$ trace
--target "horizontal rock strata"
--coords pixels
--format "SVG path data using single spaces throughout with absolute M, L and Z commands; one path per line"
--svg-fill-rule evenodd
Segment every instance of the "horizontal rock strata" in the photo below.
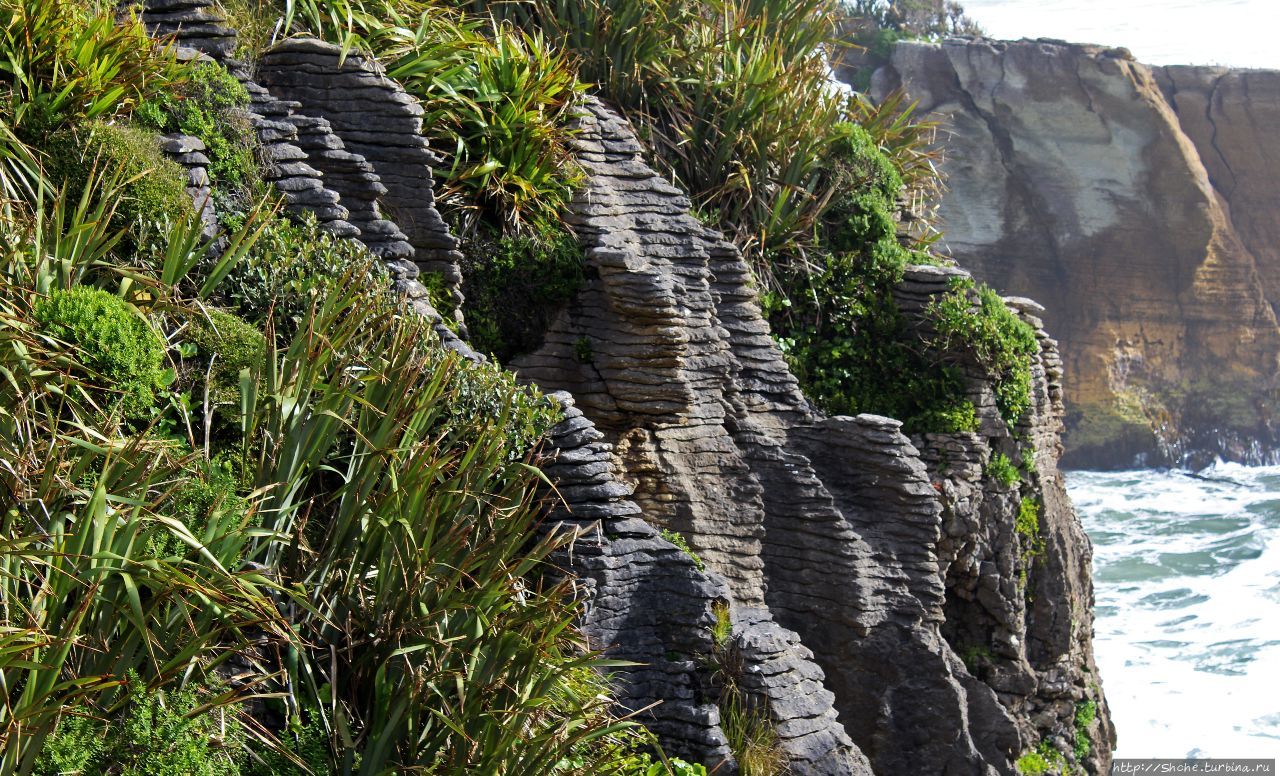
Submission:
M 1092 673 L 1087 567 L 1071 566 L 1089 547 L 1067 502 L 1045 507 L 1044 532 L 1064 538 L 1055 561 L 1026 572 L 1031 585 L 1051 573 L 1065 577 L 1051 606 L 1085 612 L 1069 643 L 1053 641 L 1033 666 L 1026 646 L 1043 627 L 1021 606 L 1014 526 L 1018 503 L 1013 497 L 970 500 L 961 514 L 942 491 L 985 493 L 993 488 L 981 465 L 945 475 L 902 434 L 898 421 L 870 416 L 825 419 L 811 410 L 769 336 L 750 285 L 749 273 L 737 251 L 688 215 L 689 201 L 641 162 L 639 145 L 624 120 L 593 102 L 574 143 L 589 182 L 571 207 L 570 220 L 586 249 L 589 285 L 548 331 L 543 347 L 513 364 L 524 379 L 568 392 L 609 443 L 618 475 L 635 489 L 631 499 L 646 520 L 680 532 L 725 584 L 734 609 L 735 639 L 758 655 L 797 638 L 793 664 L 779 674 L 783 686 L 802 687 L 819 675 L 842 730 L 830 727 L 814 705 L 781 703 L 782 694 L 758 686 L 780 730 L 808 730 L 801 741 L 784 740 L 795 773 L 826 773 L 830 757 L 815 757 L 802 741 L 836 745 L 845 772 L 861 772 L 864 756 L 875 773 L 1010 773 L 1015 757 L 1044 738 L 1072 736 L 1072 719 L 1042 711 L 1039 666 L 1067 667 L 1064 699 L 1102 698 L 1096 682 L 1079 689 Z M 983 584 L 997 590 L 986 597 L 1004 625 L 1008 659 L 1026 681 L 1014 690 L 990 685 L 970 672 L 948 636 L 983 629 L 996 618 L 953 603 Z M 1056 435 L 1061 423 L 1061 365 L 1047 336 L 1037 368 L 1037 408 L 1023 432 L 1045 441 L 1044 474 L 1056 476 Z M 995 410 L 990 378 L 974 373 L 973 392 L 983 419 L 982 434 L 931 443 L 973 448 L 975 460 L 994 444 L 1014 444 Z M 918 269 L 904 283 L 902 307 L 909 312 L 912 293 L 920 310 L 956 271 Z M 1110 750 L 1105 720 L 1091 732 L 1100 765 Z M 778 716 L 791 709 L 806 709 L 813 731 Z M 737 630 L 747 622 L 764 629 L 753 636 Z M 958 573 L 977 565 L 977 582 Z M 963 548 L 966 562 L 950 572 Z
M 872 83 L 877 95 L 899 87 L 945 123 L 943 168 L 949 183 L 939 211 L 946 246 L 960 262 L 1006 293 L 1024 294 L 1046 303 L 1045 319 L 1062 341 L 1071 413 L 1067 442 L 1072 463 L 1093 466 L 1210 462 L 1215 456 L 1248 461 L 1267 460 L 1279 439 L 1274 425 L 1280 336 L 1274 305 L 1280 301 L 1280 225 L 1273 206 L 1280 194 L 1274 173 L 1280 149 L 1267 116 L 1280 110 L 1280 74 L 1193 68 L 1151 68 L 1133 61 L 1125 50 L 1054 42 L 949 39 L 941 43 L 899 43 Z

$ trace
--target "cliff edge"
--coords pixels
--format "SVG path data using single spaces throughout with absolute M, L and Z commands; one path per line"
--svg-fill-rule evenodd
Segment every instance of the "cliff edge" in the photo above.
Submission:
M 872 80 L 878 96 L 900 87 L 943 122 L 944 171 L 950 188 L 939 203 L 946 248 L 977 276 L 1008 293 L 1031 296 L 1045 303 L 1047 324 L 1061 339 L 1067 379 L 1067 463 L 1080 466 L 1205 465 L 1216 457 L 1255 463 L 1274 459 L 1277 360 L 1280 356 L 1277 280 L 1275 141 L 1268 119 L 1280 106 L 1280 73 L 1182 67 L 1154 68 L 1135 62 L 1126 50 L 1039 40 L 949 39 L 941 43 L 900 42 Z

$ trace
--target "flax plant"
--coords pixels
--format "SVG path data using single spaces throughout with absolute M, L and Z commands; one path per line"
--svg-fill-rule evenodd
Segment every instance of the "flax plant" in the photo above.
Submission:
M 56 341 L 42 331 L 31 315 L 37 301 L 50 291 L 89 281 L 113 283 L 108 256 L 120 237 L 107 227 L 120 185 L 108 178 L 93 187 L 102 196 L 70 203 L 63 197 L 44 197 L 0 219 L 0 469 L 0 694 L 0 772 L 30 773 L 43 743 L 66 713 L 105 715 L 126 699 L 125 678 L 133 674 L 152 687 L 205 674 L 252 643 L 292 638 L 270 596 L 271 584 L 262 574 L 242 567 L 245 515 L 215 511 L 199 537 L 173 514 L 173 491 L 193 467 L 195 458 L 168 441 L 129 431 L 92 397 L 111 391 L 89 367 L 78 343 Z M 214 703 L 233 703 L 241 692 L 232 692 Z M 187 549 L 156 555 L 157 545 Z
M 342 772 L 374 773 L 432 768 L 443 773 L 546 774 L 574 748 L 618 730 L 606 697 L 574 692 L 574 675 L 610 665 L 588 652 L 572 630 L 577 608 L 545 559 L 572 537 L 539 527 L 538 475 L 532 444 L 554 420 L 554 407 L 495 367 L 475 365 L 432 344 L 426 322 L 403 316 L 392 303 L 341 282 L 340 290 L 321 301 L 288 346 L 268 354 L 259 387 L 246 386 L 243 413 L 244 459 L 262 493 L 264 528 L 289 542 L 259 541 L 257 558 L 280 571 L 290 591 L 293 624 L 306 646 L 288 660 L 299 705 L 317 705 L 341 746 Z

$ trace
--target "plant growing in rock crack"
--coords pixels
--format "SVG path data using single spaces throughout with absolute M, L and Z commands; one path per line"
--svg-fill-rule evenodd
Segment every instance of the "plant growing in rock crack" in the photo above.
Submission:
M 730 604 L 718 601 L 712 604 L 712 652 L 708 663 L 714 681 L 720 685 L 719 707 L 722 728 L 741 773 L 745 776 L 774 776 L 788 772 L 788 759 L 769 714 L 768 699 L 743 687 L 744 658 L 732 635 L 733 630 Z
M 659 532 L 662 538 L 674 545 L 692 560 L 696 568 L 700 571 L 704 571 L 706 567 L 704 562 L 700 557 L 690 546 L 686 538 L 678 532 L 670 529 L 662 528 Z
M 1007 455 L 1001 452 L 993 452 L 986 467 L 985 474 L 1005 488 L 1012 487 L 1019 479 L 1019 473 L 1018 469 Z
M 1097 703 L 1093 700 L 1083 700 L 1076 704 L 1074 719 L 1074 754 L 1078 762 L 1083 760 L 1091 754 L 1092 746 L 1089 735 L 1089 728 L 1097 717 Z
M 714 648 L 718 650 L 727 649 L 733 632 L 730 603 L 717 601 L 713 603 L 711 610 L 714 620 L 711 632 Z

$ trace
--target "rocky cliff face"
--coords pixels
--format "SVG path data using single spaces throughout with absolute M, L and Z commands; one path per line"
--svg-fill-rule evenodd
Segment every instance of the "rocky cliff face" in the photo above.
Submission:
M 1071 414 L 1067 439 L 1070 463 L 1097 466 L 1208 462 L 1215 455 L 1249 462 L 1273 457 L 1277 435 L 1273 418 L 1280 337 L 1274 306 L 1280 300 L 1277 280 L 1276 142 L 1267 118 L 1279 109 L 1280 74 L 1191 68 L 1148 68 L 1121 50 L 1044 41 L 956 40 L 936 44 L 900 43 L 872 81 L 878 95 L 900 86 L 944 122 L 945 170 L 950 185 L 939 210 L 947 248 L 976 275 L 1009 293 L 1026 294 L 1046 303 L 1048 324 L 1062 339 Z
M 689 201 L 643 162 L 642 149 L 627 123 L 599 101 L 586 104 L 574 150 L 588 177 L 567 215 L 586 252 L 587 284 L 547 330 L 541 347 L 511 364 L 521 377 L 557 394 L 566 418 L 549 436 L 547 473 L 563 500 L 547 525 L 581 532 L 559 561 L 574 573 L 586 607 L 582 627 L 597 648 L 636 664 L 619 670 L 615 693 L 660 739 L 665 749 L 732 775 L 737 769 L 720 705 L 727 671 L 754 711 L 769 720 L 795 775 L 1013 774 L 1016 757 L 1037 746 L 1052 746 L 1091 773 L 1105 773 L 1114 737 L 1091 650 L 1090 546 L 1065 495 L 1057 466 L 1063 405 L 1061 363 L 1031 301 L 1010 299 L 1011 306 L 1040 332 L 1041 351 L 1034 370 L 1034 409 L 1019 428 L 1008 428 L 998 415 L 991 386 L 970 353 L 956 351 L 982 424 L 979 432 L 908 439 L 897 421 L 877 416 L 824 418 L 809 406 L 767 332 L 746 265 L 734 247 L 689 215 Z M 431 155 L 420 136 L 420 107 L 371 63 L 314 41 L 290 41 L 263 56 L 257 72 L 240 71 L 255 97 L 251 110 L 271 176 L 296 212 L 313 212 L 331 231 L 363 242 L 385 259 L 414 310 L 434 317 L 418 274 L 430 270 L 455 279 L 454 243 L 431 204 Z M 911 268 L 897 298 L 920 337 L 929 336 L 921 311 L 961 270 Z M 205 0 L 151 0 L 168 21 L 184 13 L 200 20 L 199 36 L 185 40 L 224 62 L 230 44 Z M 992 475 L 990 463 L 997 452 L 1023 464 L 1012 480 Z M 679 531 L 701 560 L 672 544 L 660 529 Z M 450 346 L 476 357 L 443 323 L 436 328 Z M 415 223 L 398 224 L 386 214 L 419 213 Z M 188 158 L 196 194 L 200 158 Z M 1098 709 L 1092 720 L 1077 722 L 1084 707 Z

